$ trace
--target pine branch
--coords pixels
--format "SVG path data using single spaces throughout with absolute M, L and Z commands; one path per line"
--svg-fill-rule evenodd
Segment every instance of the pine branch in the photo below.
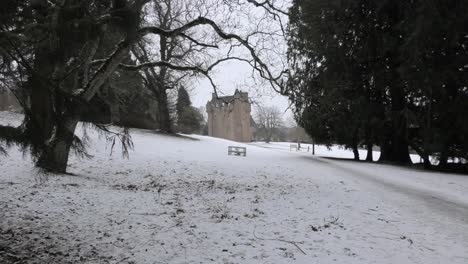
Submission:
M 5 147 L 7 148 L 14 144 L 26 144 L 25 139 L 23 136 L 22 130 L 19 128 L 8 126 L 4 126 L 0 125 L 0 154 L 6 154 L 6 150 Z

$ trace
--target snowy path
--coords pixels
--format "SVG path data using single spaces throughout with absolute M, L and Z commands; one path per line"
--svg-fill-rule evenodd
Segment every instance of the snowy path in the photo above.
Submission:
M 460 221 L 468 225 L 468 205 L 466 192 L 468 188 L 464 187 L 465 193 L 458 193 L 458 197 L 448 193 L 444 193 L 437 190 L 438 186 L 433 186 L 433 188 L 426 188 L 421 185 L 415 185 L 407 184 L 396 179 L 392 181 L 393 175 L 399 175 L 395 167 L 387 166 L 386 170 L 393 170 L 393 173 L 380 174 L 378 170 L 385 166 L 379 165 L 380 167 L 364 169 L 366 165 L 346 164 L 346 162 L 329 162 L 331 169 L 342 170 L 350 176 L 354 177 L 358 181 L 365 181 L 373 184 L 376 192 L 388 192 L 393 196 L 397 197 L 403 195 L 406 200 L 401 204 L 413 204 L 425 207 L 426 211 L 436 212 L 445 215 L 453 221 Z M 468 180 L 468 176 L 455 176 L 455 178 L 459 177 L 462 182 Z M 468 239 L 468 232 L 463 232 L 462 234 Z M 446 175 L 444 177 L 450 178 L 454 175 Z M 465 200 L 460 199 L 459 197 L 465 198 Z M 410 178 L 409 181 L 414 180 Z M 447 183 L 453 185 L 454 183 Z
M 329 170 L 333 170 L 334 176 L 353 177 L 355 182 L 362 185 L 363 181 L 367 184 L 372 184 L 371 188 L 378 192 L 387 192 L 397 197 L 402 195 L 407 196 L 410 201 L 417 202 L 424 205 L 429 210 L 448 215 L 455 220 L 459 220 L 468 224 L 468 175 L 461 175 L 434 173 L 392 166 L 375 164 L 361 163 L 356 163 L 353 161 L 339 161 L 313 156 L 308 153 L 298 153 L 287 151 L 284 143 L 276 143 L 278 146 L 272 146 L 271 149 L 281 150 L 308 160 L 322 164 L 327 164 Z M 351 153 L 349 150 L 347 156 L 332 150 L 331 154 L 327 155 L 323 150 L 318 155 L 332 156 L 334 152 L 338 157 L 343 156 L 351 159 Z
M 303 153 L 288 152 L 291 154 L 314 163 L 314 168 L 323 171 L 328 170 L 329 174 L 346 179 L 362 191 L 370 192 L 377 197 L 382 197 L 388 205 L 397 207 L 404 212 L 407 219 L 424 219 L 420 227 L 434 229 L 435 233 L 451 238 L 455 238 L 464 245 L 468 239 L 468 176 L 464 175 L 433 173 L 393 166 L 352 162 L 348 161 L 339 161 L 322 158 Z M 468 246 L 461 250 L 465 256 L 460 258 L 468 261 Z M 271 148 L 280 151 L 287 152 L 286 148 L 277 146 Z
M 73 175 L 42 177 L 36 174 L 28 157 L 23 159 L 20 152 L 12 150 L 9 157 L 0 157 L 0 263 L 268 263 L 468 263 L 468 227 L 466 210 L 468 187 L 468 177 L 424 172 L 387 166 L 320 159 L 279 149 L 269 149 L 248 145 L 248 158 L 226 156 L 227 146 L 237 143 L 200 136 L 198 141 L 157 135 L 137 130 L 133 135 L 135 150 L 128 160 L 109 155 L 108 145 L 91 132 L 93 159 L 82 161 L 72 158 L 70 168 Z

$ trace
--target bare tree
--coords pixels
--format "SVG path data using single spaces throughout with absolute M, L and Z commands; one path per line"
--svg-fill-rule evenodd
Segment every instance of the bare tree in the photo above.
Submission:
M 304 128 L 300 127 L 299 125 L 293 117 L 289 117 L 286 122 L 288 127 L 290 127 L 288 138 L 291 140 L 296 141 L 298 145 L 298 148 L 301 149 L 301 142 L 307 141 L 311 141 L 311 139 L 307 134 Z
M 200 42 L 196 40 L 196 33 L 192 31 L 188 31 L 178 36 L 171 37 L 163 36 L 159 36 L 159 39 L 155 40 L 151 37 L 145 37 L 136 43 L 132 49 L 132 54 L 137 58 L 138 62 L 143 63 L 157 59 L 173 64 L 184 65 L 190 65 L 190 62 L 201 58 L 206 49 L 211 48 L 217 48 L 217 46 Z M 188 80 L 193 74 L 178 71 L 165 66 L 159 67 L 151 67 L 145 68 L 140 71 L 147 89 L 152 92 L 158 103 L 158 123 L 160 130 L 167 132 L 172 132 L 173 128 L 169 106 L 168 90 L 173 90 Z M 168 0 L 159 1 L 153 0 L 147 6 L 145 10 L 146 22 L 154 24 L 164 30 L 169 30 L 174 27 L 180 27 L 192 20 L 197 18 L 195 10 L 198 8 L 198 1 Z M 154 48 L 155 41 L 159 44 L 157 49 Z
M 66 171 L 69 153 L 71 149 L 82 155 L 86 155 L 84 142 L 75 136 L 74 132 L 80 119 L 80 112 L 98 93 L 118 70 L 143 71 L 154 68 L 164 71 L 174 71 L 202 76 L 208 79 L 217 93 L 216 85 L 211 75 L 212 71 L 226 61 L 235 60 L 244 62 L 251 66 L 254 72 L 268 83 L 276 91 L 283 92 L 287 71 L 273 69 L 265 60 L 267 51 L 253 43 L 251 37 L 228 32 L 212 19 L 201 16 L 179 24 L 164 26 L 143 20 L 142 12 L 151 0 L 61 0 L 51 1 L 14 1 L 7 16 L 2 15 L 0 27 L 1 77 L 8 76 L 23 91 L 24 97 L 19 98 L 25 113 L 25 120 L 23 126 L 16 128 L 0 126 L 0 139 L 8 144 L 17 143 L 23 145 L 25 150 L 31 150 L 37 166 L 49 171 L 62 173 Z M 132 50 L 143 38 L 157 46 L 185 41 L 193 47 L 194 53 L 199 48 L 219 48 L 222 43 L 226 55 L 213 61 L 204 62 L 199 56 L 190 61 L 169 61 L 166 55 L 142 61 L 135 65 L 124 64 Z M 124 151 L 131 146 L 131 140 L 127 133 L 113 133 L 104 125 L 94 124 L 99 128 L 110 134 L 110 141 L 121 140 Z M 111 30 L 118 34 L 117 40 L 103 41 L 102 36 Z M 189 33 L 197 29 L 217 38 L 203 37 L 203 33 L 192 37 Z M 241 49 L 246 52 L 233 56 L 233 49 Z M 159 44 L 153 39 L 160 39 Z
M 257 109 L 256 121 L 260 127 L 261 132 L 264 134 L 266 143 L 269 143 L 277 130 L 283 125 L 282 114 L 280 110 L 275 106 L 258 106 Z

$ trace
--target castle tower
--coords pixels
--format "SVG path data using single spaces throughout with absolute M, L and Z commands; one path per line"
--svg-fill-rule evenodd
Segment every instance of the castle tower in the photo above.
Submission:
M 208 135 L 214 137 L 222 138 L 234 141 L 243 142 L 250 142 L 252 139 L 251 116 L 251 106 L 249 102 L 248 93 L 237 90 L 233 96 L 218 97 L 218 99 L 214 93 L 212 96 L 212 100 L 208 102 L 206 107 L 208 115 Z

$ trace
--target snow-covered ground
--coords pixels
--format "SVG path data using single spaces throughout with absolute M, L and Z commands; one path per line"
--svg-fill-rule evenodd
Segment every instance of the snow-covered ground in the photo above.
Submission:
M 315 153 L 317 156 L 324 157 L 340 158 L 349 159 L 353 159 L 354 157 L 352 150 L 343 148 L 345 147 L 334 145 L 329 148 L 325 146 L 321 145 L 315 145 Z M 291 149 L 291 145 L 297 145 L 297 143 L 283 142 L 273 142 L 269 143 L 261 142 L 256 142 L 251 144 L 262 147 L 286 151 L 312 152 L 313 144 L 306 144 L 302 143 L 300 150 Z M 419 155 L 411 154 L 410 156 L 413 162 L 414 163 L 418 163 L 422 160 Z M 367 154 L 367 150 L 359 149 L 360 160 L 364 160 Z M 380 151 L 373 151 L 373 157 L 374 161 L 378 160 L 380 156 Z
M 13 148 L 7 157 L 0 157 L 0 263 L 308 263 L 468 263 L 468 176 L 431 173 L 391 166 L 330 160 L 311 156 L 272 145 L 241 144 L 219 139 L 197 136 L 192 139 L 160 135 L 136 130 L 132 132 L 135 148 L 128 160 L 115 153 L 110 157 L 109 145 L 94 132 L 89 133 L 92 140 L 90 151 L 95 157 L 90 160 L 80 160 L 72 156 L 69 171 L 74 175 L 46 176 L 37 174 L 28 156 Z M 227 156 L 228 145 L 247 146 L 247 157 Z M 17 115 L 0 113 L 0 123 L 17 123 Z

